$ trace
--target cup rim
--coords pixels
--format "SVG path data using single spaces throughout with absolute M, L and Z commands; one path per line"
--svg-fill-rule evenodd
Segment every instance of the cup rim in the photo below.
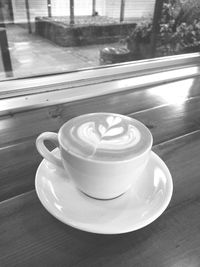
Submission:
M 143 156 L 146 153 L 150 151 L 153 145 L 153 137 L 151 131 L 147 128 L 148 127 L 138 120 L 125 115 L 120 114 L 116 113 L 106 112 L 94 112 L 92 113 L 86 113 L 72 118 L 63 124 L 59 130 L 58 134 L 58 138 L 59 144 L 65 151 L 71 155 L 80 159 L 84 161 L 90 162 L 103 163 L 110 163 L 108 164 L 114 163 L 112 164 L 123 162 L 127 162 L 132 161 L 138 158 Z M 145 150 L 140 153 L 139 154 L 129 158 L 112 160 L 108 159 L 102 159 L 104 160 L 98 159 L 84 158 L 84 156 L 82 156 L 73 152 L 73 151 L 68 150 L 68 148 L 63 143 L 61 139 L 61 136 L 62 130 L 65 126 L 67 124 L 72 120 L 75 118 L 77 118 L 90 115 L 94 115 L 97 114 L 104 114 L 116 116 L 119 116 L 123 118 L 128 119 L 131 121 L 133 120 L 142 125 L 145 129 L 149 136 L 149 143 Z

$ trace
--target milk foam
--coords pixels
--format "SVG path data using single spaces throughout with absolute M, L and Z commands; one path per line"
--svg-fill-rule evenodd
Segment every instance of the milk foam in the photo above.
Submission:
M 141 153 L 150 143 L 150 134 L 146 128 L 139 122 L 120 115 L 115 114 L 99 113 L 95 113 L 75 118 L 68 122 L 63 128 L 62 135 L 63 135 L 62 139 L 65 147 L 70 151 L 81 156 L 87 157 L 92 159 L 105 160 L 105 159 L 114 160 L 132 157 L 134 154 Z
M 116 150 L 123 149 L 131 147 L 135 145 L 139 142 L 141 134 L 140 133 L 137 128 L 129 124 L 130 125 L 124 125 L 121 123 L 116 124 L 118 125 L 108 125 L 106 128 L 105 126 L 101 124 L 97 126 L 94 122 L 89 122 L 82 124 L 77 130 L 77 135 L 80 139 L 81 140 L 89 145 L 93 146 L 95 150 L 99 149 Z

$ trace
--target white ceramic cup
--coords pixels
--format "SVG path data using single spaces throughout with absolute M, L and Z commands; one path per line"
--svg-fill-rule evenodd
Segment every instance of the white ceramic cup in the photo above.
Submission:
M 54 164 L 58 167 L 64 168 L 67 176 L 68 174 L 77 188 L 84 193 L 94 198 L 103 199 L 110 199 L 119 196 L 128 190 L 140 177 L 145 168 L 150 156 L 153 140 L 151 133 L 145 125 L 134 119 L 122 115 L 111 113 L 92 113 L 79 116 L 72 119 L 65 123 L 60 129 L 58 133 L 49 132 L 45 132 L 38 136 L 36 142 L 36 146 L 40 154 L 48 161 Z M 57 158 L 53 153 L 48 150 L 44 143 L 45 140 L 48 140 L 59 146 L 61 158 Z

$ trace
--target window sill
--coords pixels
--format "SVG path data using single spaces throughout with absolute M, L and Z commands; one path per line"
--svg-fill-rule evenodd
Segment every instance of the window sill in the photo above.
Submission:
M 141 89 L 147 87 L 159 85 L 165 83 L 193 77 L 198 76 L 200 72 L 200 68 L 199 64 L 200 60 L 200 54 L 198 53 L 184 55 L 160 58 L 160 59 L 145 60 L 134 63 L 107 66 L 90 70 L 86 70 L 65 74 L 35 78 L 16 80 L 11 80 L 0 83 L 0 103 L 0 114 L 3 115 L 31 109 L 40 108 L 47 106 L 65 103 L 99 96 L 109 94 L 118 93 L 129 90 Z

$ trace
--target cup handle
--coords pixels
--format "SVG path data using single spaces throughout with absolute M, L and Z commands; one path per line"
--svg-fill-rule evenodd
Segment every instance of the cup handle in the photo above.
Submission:
M 37 137 L 36 142 L 36 146 L 38 151 L 41 155 L 44 158 L 48 161 L 57 166 L 63 168 L 63 164 L 62 163 L 61 158 L 56 157 L 56 156 L 49 151 L 44 143 L 45 140 L 49 140 L 50 141 L 58 147 L 59 147 L 58 136 L 58 134 L 57 133 L 49 132 L 44 132 Z

